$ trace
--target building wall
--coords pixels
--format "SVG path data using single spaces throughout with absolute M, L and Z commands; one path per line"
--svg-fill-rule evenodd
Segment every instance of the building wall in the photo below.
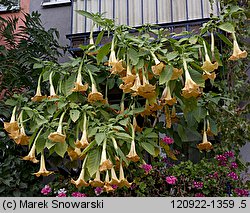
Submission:
M 56 28 L 59 32 L 60 36 L 59 41 L 60 45 L 64 46 L 68 46 L 69 45 L 69 41 L 70 40 L 66 39 L 66 35 L 71 33 L 71 6 L 68 4 L 55 5 L 44 7 L 41 4 L 42 0 L 34 0 L 30 1 L 30 13 L 33 11 L 38 11 L 41 15 L 41 20 L 45 29 L 54 28 Z M 59 62 L 64 62 L 68 60 L 68 54 L 67 54 L 60 58 L 59 57 Z
M 24 16 L 25 13 L 29 13 L 30 0 L 20 0 L 20 10 L 16 12 L 11 12 L 13 11 L 7 12 L 1 12 L 0 15 L 2 18 L 15 17 L 19 18 L 18 24 L 17 25 L 17 31 L 21 25 L 22 27 L 23 25 L 23 21 L 21 20 L 25 17 Z M 4 43 L 5 42 L 1 41 L 1 37 L 0 40 L 0 45 L 4 45 Z

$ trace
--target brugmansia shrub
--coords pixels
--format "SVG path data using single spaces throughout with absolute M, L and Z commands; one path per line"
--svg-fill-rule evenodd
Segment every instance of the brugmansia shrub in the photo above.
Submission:
M 24 101 L 19 95 L 6 103 L 14 107 L 10 121 L 4 123 L 4 128 L 16 144 L 30 147 L 30 152 L 22 158 L 40 165 L 34 175 L 38 177 L 60 173 L 62 167 L 71 175 L 71 183 L 79 189 L 83 187 L 90 187 L 100 188 L 107 193 L 124 188 L 131 188 L 134 180 L 131 166 L 140 166 L 144 165 L 162 152 L 166 152 L 167 156 L 173 160 L 177 160 L 174 151 L 170 148 L 171 140 L 163 140 L 159 133 L 167 135 L 174 139 L 176 146 L 182 147 L 183 143 L 194 142 L 196 149 L 204 153 L 215 150 L 219 142 L 215 140 L 218 133 L 215 117 L 211 112 L 215 107 L 222 106 L 224 100 L 220 93 L 210 90 L 216 79 L 221 79 L 220 71 L 224 66 L 215 39 L 221 38 L 227 44 L 233 42 L 233 49 L 228 57 L 228 61 L 237 61 L 247 57 L 247 52 L 239 47 L 236 30 L 234 23 L 226 22 L 218 18 L 204 25 L 200 34 L 193 34 L 185 32 L 181 34 L 171 34 L 166 30 L 153 28 L 149 26 L 136 29 L 126 26 L 116 26 L 109 20 L 103 19 L 97 14 L 92 14 L 82 11 L 78 12 L 92 19 L 94 24 L 102 26 L 104 30 L 108 30 L 111 41 L 103 45 L 102 40 L 105 31 L 100 32 L 94 43 L 91 32 L 89 45 L 81 46 L 82 56 L 71 61 L 60 65 L 54 62 L 37 60 L 33 68 L 40 71 L 36 94 L 28 101 Z M 47 158 L 54 167 L 48 169 Z M 221 30 L 228 33 L 229 39 L 225 37 Z M 175 178 L 170 176 L 169 182 L 175 182 Z M 208 136 L 216 142 L 209 141 Z M 62 157 L 59 162 L 57 156 Z M 57 158 L 57 162 L 52 161 Z

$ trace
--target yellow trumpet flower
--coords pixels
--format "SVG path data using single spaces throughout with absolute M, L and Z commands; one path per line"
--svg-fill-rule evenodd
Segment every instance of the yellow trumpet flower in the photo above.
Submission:
M 118 187 L 119 182 L 120 182 L 117 177 L 116 174 L 114 167 L 112 167 L 111 170 L 111 181 L 108 183 L 111 185 L 117 185 Z
M 211 143 L 211 141 L 210 143 L 207 139 L 207 134 L 205 130 L 203 133 L 203 138 L 202 143 L 198 144 L 197 147 L 200 151 L 204 151 L 202 150 L 208 151 L 212 149 L 213 147 Z
M 79 176 L 77 180 L 76 181 L 72 179 L 71 178 L 71 183 L 73 184 L 78 188 L 80 188 L 84 186 L 86 187 L 89 186 L 89 183 L 86 182 L 84 178 L 85 174 L 85 166 L 87 158 L 87 155 L 83 162 L 81 171 Z
M 37 163 L 40 161 L 38 160 L 37 160 L 35 155 L 36 151 L 36 143 L 34 142 L 30 151 L 27 156 L 23 157 L 23 161 L 24 160 L 32 161 L 33 163 Z
M 140 157 L 137 155 L 135 147 L 135 131 L 133 125 L 131 125 L 132 131 L 132 139 L 130 148 L 130 152 L 126 155 L 127 159 L 131 160 L 131 161 L 135 162 L 139 161 Z
M 65 136 L 62 132 L 62 126 L 63 118 L 65 114 L 65 112 L 63 112 L 60 118 L 58 127 L 56 132 L 50 133 L 48 137 L 48 139 L 54 142 L 57 142 L 64 143 L 66 139 L 66 134 Z
M 159 60 L 153 52 L 151 52 L 151 54 L 155 63 L 155 65 L 153 66 L 151 66 L 152 72 L 156 75 L 160 75 L 165 66 L 165 64 Z
M 83 63 L 83 59 L 78 70 L 77 81 L 76 79 L 75 86 L 72 90 L 74 92 L 86 92 L 88 88 L 88 83 L 87 83 L 83 85 L 82 82 L 82 77 L 81 72 Z
M 100 176 L 100 172 L 101 171 L 97 170 L 95 178 L 92 182 L 92 180 L 89 181 L 91 182 L 89 182 L 92 187 L 103 187 L 104 186 L 104 182 L 102 180 L 101 182 Z
M 12 133 L 18 131 L 19 129 L 18 122 L 16 120 L 16 115 L 15 117 L 16 109 L 16 105 L 13 109 L 11 118 L 10 122 L 4 122 L 4 127 L 5 131 L 9 132 L 7 133 Z
M 108 171 L 106 171 L 105 182 L 104 183 L 104 187 L 103 187 L 105 192 L 110 193 L 108 192 L 113 192 L 115 190 L 110 183 L 109 179 L 109 175 Z
M 108 158 L 107 160 L 106 147 L 107 140 L 105 139 L 103 143 L 103 147 L 102 151 L 100 164 L 99 169 L 101 172 L 104 171 L 111 169 L 113 165 L 111 161 Z
M 182 67 L 181 69 L 175 68 L 173 68 L 173 72 L 171 78 L 171 80 L 175 80 L 179 78 L 181 75 L 182 77 L 183 71 Z
M 239 45 L 238 45 L 235 33 L 231 34 L 233 35 L 233 53 L 230 57 L 229 60 L 237 60 L 242 58 L 246 58 L 247 57 L 247 53 L 244 49 L 244 51 L 240 50 Z
M 44 154 L 42 151 L 41 155 L 40 164 L 40 168 L 38 172 L 33 174 L 37 176 L 37 177 L 42 176 L 48 176 L 52 174 L 53 173 L 54 173 L 53 171 L 49 171 L 46 169 L 45 162 Z
M 120 160 L 120 172 L 119 176 L 120 174 L 119 178 L 119 182 L 118 187 L 121 187 L 126 186 L 128 189 L 132 184 L 133 183 L 129 183 L 127 179 L 124 177 L 124 173 L 122 163 Z
M 185 85 L 183 89 L 182 90 L 182 95 L 184 98 L 197 97 L 201 94 L 199 86 L 193 81 L 191 77 L 187 68 L 187 64 L 184 58 L 183 61 L 185 73 Z
M 162 96 L 160 100 L 163 104 L 167 104 L 171 106 L 175 104 L 176 102 L 177 104 L 177 101 L 175 97 L 172 98 L 169 85 L 167 82 L 164 90 L 162 94 Z
M 30 99 L 34 102 L 39 102 L 46 98 L 46 96 L 43 96 L 41 93 L 40 83 L 41 81 L 41 75 L 40 75 L 38 80 L 38 84 L 35 96 Z
M 51 72 L 49 76 L 50 91 L 50 96 L 48 96 L 48 99 L 58 98 L 59 96 L 56 94 L 55 89 L 54 87 L 52 78 L 53 72 Z
M 206 72 L 212 72 L 217 69 L 218 69 L 218 62 L 216 62 L 212 63 L 208 54 L 207 49 L 205 42 L 204 40 L 203 43 L 203 44 L 205 52 L 205 60 L 202 67 L 201 68 Z
M 86 148 L 89 144 L 87 134 L 87 120 L 86 111 L 84 114 L 83 126 L 83 130 L 82 134 L 81 139 L 76 141 L 75 146 L 78 148 L 82 148 L 82 149 Z

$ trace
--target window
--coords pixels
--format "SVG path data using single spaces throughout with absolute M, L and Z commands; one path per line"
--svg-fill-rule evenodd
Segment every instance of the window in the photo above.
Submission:
M 71 3 L 71 0 L 43 0 L 42 2 L 42 6 L 47 6 L 59 4 Z
M 20 0 L 2 0 L 0 4 L 0 12 L 7 11 L 19 10 L 20 8 Z

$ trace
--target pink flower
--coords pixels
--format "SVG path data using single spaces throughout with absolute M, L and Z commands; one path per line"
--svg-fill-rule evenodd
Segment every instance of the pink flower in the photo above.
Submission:
M 234 172 L 229 172 L 227 175 L 227 176 L 232 178 L 234 180 L 238 180 L 239 179 L 238 175 Z
M 51 187 L 49 185 L 45 185 L 43 189 L 42 188 L 41 192 L 43 195 L 48 195 L 51 191 Z
M 103 192 L 103 188 L 100 187 L 96 187 L 95 190 L 94 190 L 96 195 L 98 196 Z
M 174 176 L 170 176 L 166 177 L 166 182 L 169 184 L 175 184 L 177 180 L 178 179 Z
M 60 189 L 56 192 L 58 193 L 57 197 L 66 197 L 67 195 L 66 196 L 67 190 L 66 192 L 65 188 L 61 188 L 63 189 Z
M 231 164 L 231 168 L 238 168 L 238 164 L 236 162 L 232 162 Z
M 74 192 L 70 195 L 72 195 L 72 197 L 87 197 L 86 194 L 78 192 Z
M 236 188 L 235 190 L 234 190 L 237 195 L 241 197 L 248 197 L 249 195 L 249 191 L 245 189 Z
M 195 197 L 204 197 L 206 196 L 202 193 L 197 193 L 196 192 Z
M 144 164 L 141 166 L 142 170 L 143 168 L 146 174 L 147 174 L 152 170 L 152 166 L 149 164 Z
M 171 138 L 167 136 L 166 135 L 163 139 L 163 142 L 169 145 L 174 143 L 174 140 Z
M 57 197 L 64 197 L 68 196 L 64 193 L 62 192 L 58 194 Z
M 199 182 L 195 181 L 193 183 L 194 188 L 199 189 L 203 188 L 203 182 Z

